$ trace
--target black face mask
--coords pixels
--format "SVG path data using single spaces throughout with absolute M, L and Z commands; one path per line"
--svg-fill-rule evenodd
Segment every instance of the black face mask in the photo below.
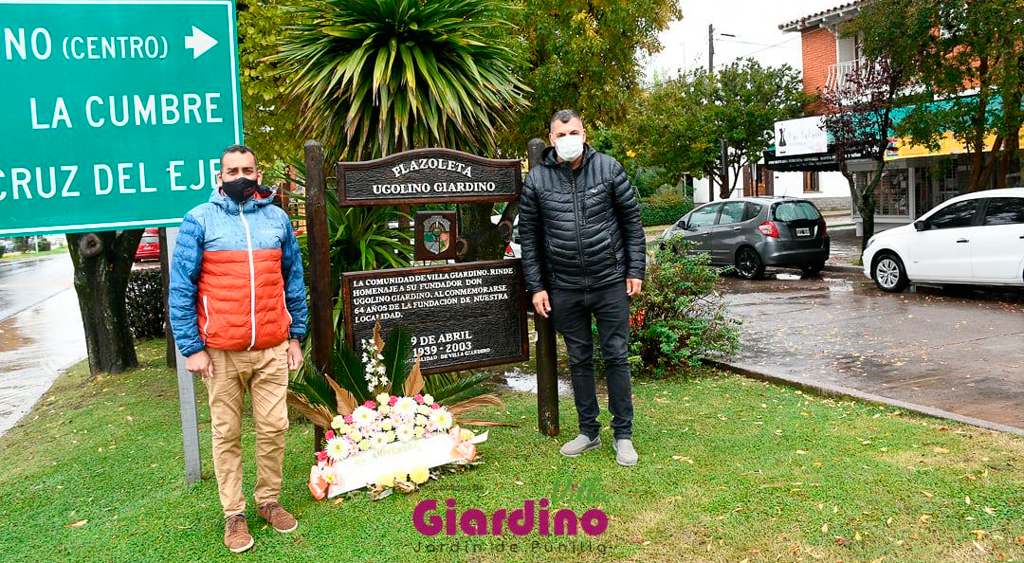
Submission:
M 230 198 L 238 203 L 242 203 L 251 198 L 257 191 L 259 186 L 256 180 L 244 177 L 240 177 L 231 181 L 222 183 L 221 190 Z

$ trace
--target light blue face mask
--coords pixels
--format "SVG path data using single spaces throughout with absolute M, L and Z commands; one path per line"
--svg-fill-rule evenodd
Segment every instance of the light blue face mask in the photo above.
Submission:
M 558 138 L 555 142 L 555 147 L 557 155 L 564 161 L 570 162 L 575 160 L 583 153 L 584 143 L 582 135 L 568 135 Z

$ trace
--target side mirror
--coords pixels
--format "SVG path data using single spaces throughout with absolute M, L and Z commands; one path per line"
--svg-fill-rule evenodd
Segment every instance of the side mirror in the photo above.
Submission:
M 924 221 L 923 220 L 919 220 L 914 222 L 914 226 L 917 231 L 925 231 L 926 229 L 926 225 Z

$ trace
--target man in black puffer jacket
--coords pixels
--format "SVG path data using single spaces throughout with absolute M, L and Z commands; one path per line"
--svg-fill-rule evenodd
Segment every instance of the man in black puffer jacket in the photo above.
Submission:
M 600 445 L 597 401 L 594 375 L 591 318 L 596 320 L 606 373 L 617 463 L 628 467 L 637 463 L 637 455 L 632 443 L 633 412 L 628 351 L 630 297 L 640 292 L 645 270 L 645 238 L 634 191 L 619 161 L 586 145 L 586 133 L 579 116 L 573 110 L 561 110 L 552 116 L 549 139 L 553 146 L 544 150 L 539 164 L 531 169 L 525 181 L 521 202 L 519 226 L 525 279 L 536 313 L 546 318 L 550 312 L 556 330 L 563 335 L 567 346 L 580 435 L 560 448 L 563 455 L 574 457 Z

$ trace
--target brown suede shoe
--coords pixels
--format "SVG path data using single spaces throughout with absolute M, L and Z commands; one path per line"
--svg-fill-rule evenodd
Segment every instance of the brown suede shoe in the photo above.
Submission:
M 298 524 L 297 520 L 280 504 L 276 502 L 268 502 L 258 507 L 257 515 L 266 521 L 277 531 L 283 533 L 288 533 L 293 531 L 297 528 Z
M 253 547 L 254 541 L 248 530 L 246 518 L 243 514 L 238 514 L 227 519 L 225 527 L 224 542 L 227 548 L 234 553 L 240 553 L 248 550 Z

